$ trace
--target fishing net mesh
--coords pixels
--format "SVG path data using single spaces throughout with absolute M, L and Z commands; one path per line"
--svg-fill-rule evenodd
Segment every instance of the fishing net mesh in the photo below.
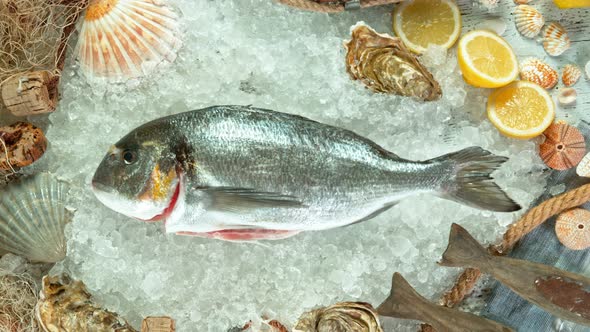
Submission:
M 38 293 L 33 280 L 28 275 L 14 274 L 0 275 L 0 331 L 13 332 L 27 332 L 38 331 L 38 327 L 35 320 L 35 306 L 38 299 L 36 294 Z
M 59 77 L 63 68 L 68 40 L 75 27 L 75 23 L 81 12 L 86 8 L 88 0 L 0 0 L 0 86 L 9 79 L 20 73 L 31 70 L 46 70 Z

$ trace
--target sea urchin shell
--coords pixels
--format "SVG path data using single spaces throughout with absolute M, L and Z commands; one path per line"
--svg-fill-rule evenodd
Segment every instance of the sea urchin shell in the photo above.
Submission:
M 77 54 L 82 70 L 90 76 L 110 78 L 134 78 L 142 76 L 162 62 L 172 62 L 176 57 L 176 53 L 182 44 L 177 37 L 179 29 L 177 16 L 163 1 L 143 0 L 92 0 L 85 15 L 77 47 Z
M 515 23 L 518 31 L 525 37 L 529 38 L 533 38 L 538 35 L 542 28 L 545 22 L 543 17 L 541 13 L 534 8 L 528 5 L 518 5 L 514 13 L 515 17 Z
M 581 76 L 582 73 L 579 67 L 575 65 L 569 64 L 564 67 L 562 75 L 562 80 L 564 84 L 564 85 L 568 87 L 573 85 L 578 81 Z
M 576 166 L 582 159 L 585 153 L 585 144 L 584 137 L 578 129 L 565 123 L 553 123 L 544 133 L 546 139 L 540 146 L 540 156 L 547 166 L 553 169 L 560 170 L 565 170 Z
M 543 46 L 547 54 L 554 56 L 559 56 L 568 49 L 569 49 L 571 45 L 571 41 L 565 29 L 561 24 L 555 22 L 551 22 L 545 29 L 543 33 Z
M 590 211 L 579 208 L 576 208 L 569 210 L 562 213 L 556 218 L 555 231 L 558 238 L 561 243 L 568 248 L 575 250 L 581 250 L 590 247 Z
M 442 94 L 441 88 L 430 73 L 404 45 L 400 39 L 384 34 L 379 34 L 374 30 L 361 22 L 352 27 L 352 39 L 344 44 L 347 51 L 346 58 L 346 69 L 353 80 L 359 80 L 368 88 L 376 92 L 390 93 L 405 96 L 412 96 L 425 101 L 437 100 Z
M 520 66 L 520 73 L 521 79 L 529 81 L 537 84 L 546 89 L 551 89 L 557 84 L 559 80 L 559 76 L 556 70 L 544 62 L 538 59 L 531 58 L 522 62 Z

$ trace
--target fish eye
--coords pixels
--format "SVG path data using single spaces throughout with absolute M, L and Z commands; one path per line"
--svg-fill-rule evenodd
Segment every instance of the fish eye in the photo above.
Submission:
M 137 156 L 136 152 L 129 150 L 124 150 L 121 155 L 122 159 L 123 160 L 125 164 L 129 165 L 134 163 L 136 161 L 137 157 Z

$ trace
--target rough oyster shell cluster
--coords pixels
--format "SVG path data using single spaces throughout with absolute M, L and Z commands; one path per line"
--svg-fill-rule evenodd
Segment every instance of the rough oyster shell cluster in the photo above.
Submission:
M 292 332 L 383 332 L 379 322 L 378 315 L 374 309 L 370 304 L 362 302 L 341 302 L 328 307 L 318 309 L 305 313 L 300 317 Z
M 346 69 L 353 80 L 359 80 L 373 91 L 415 97 L 421 100 L 428 101 L 436 100 L 441 97 L 442 92 L 439 84 L 430 73 L 405 46 L 399 38 L 392 37 L 386 34 L 380 34 L 361 22 L 352 27 L 352 39 L 344 44 L 347 51 L 346 58 Z
M 68 275 L 62 275 L 58 276 L 46 276 L 43 278 L 41 296 L 36 308 L 36 314 L 39 322 L 44 331 L 49 332 L 59 331 L 62 332 L 137 332 L 123 319 L 116 314 L 101 308 L 91 300 L 91 296 L 83 282 L 70 279 Z

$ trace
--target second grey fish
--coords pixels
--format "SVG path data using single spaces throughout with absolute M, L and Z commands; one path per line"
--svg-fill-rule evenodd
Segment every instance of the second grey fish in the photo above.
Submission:
M 426 161 L 412 161 L 401 158 L 367 139 L 347 130 L 323 124 L 298 116 L 245 106 L 215 106 L 157 119 L 136 128 L 114 145 L 103 159 L 93 178 L 94 191 L 100 200 L 115 211 L 143 220 L 166 220 L 166 231 L 170 232 L 233 240 L 277 239 L 287 237 L 302 231 L 322 230 L 350 224 L 371 218 L 388 209 L 401 199 L 410 195 L 427 192 L 477 208 L 507 212 L 521 208 L 492 181 L 490 174 L 506 160 L 478 147 L 473 147 Z

